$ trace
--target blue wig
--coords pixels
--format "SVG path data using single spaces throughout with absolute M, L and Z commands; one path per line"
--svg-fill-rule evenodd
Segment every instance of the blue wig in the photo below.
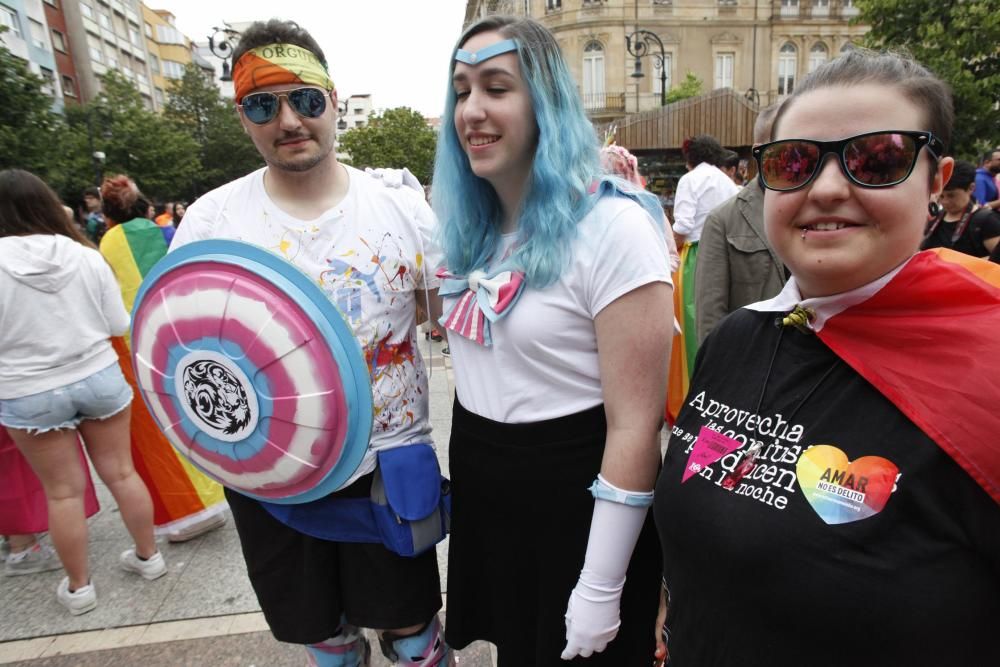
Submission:
M 601 172 L 599 164 L 599 144 L 594 129 L 585 114 L 573 80 L 553 36 L 538 22 L 525 18 L 491 16 L 472 25 L 459 39 L 456 50 L 475 34 L 494 31 L 517 42 L 521 73 L 528 86 L 538 131 L 538 142 L 518 223 L 518 242 L 511 260 L 525 273 L 528 286 L 545 287 L 558 279 L 569 259 L 569 249 L 578 224 L 593 206 L 593 198 L 587 196 L 588 189 Z M 440 237 L 449 272 L 462 275 L 484 267 L 496 253 L 501 239 L 502 212 L 500 201 L 491 183 L 475 175 L 454 126 L 456 98 L 452 83 L 455 61 L 450 64 L 445 111 L 442 120 L 433 176 L 432 203 L 441 224 Z

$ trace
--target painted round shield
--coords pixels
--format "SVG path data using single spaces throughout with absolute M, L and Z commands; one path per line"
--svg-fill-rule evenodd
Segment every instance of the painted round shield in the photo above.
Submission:
M 367 364 L 350 327 L 319 287 L 290 263 L 258 247 L 229 239 L 194 242 L 170 253 L 154 266 L 141 286 L 134 305 L 132 324 L 132 359 L 140 391 L 158 425 L 175 448 L 202 472 L 229 488 L 263 501 L 291 504 L 312 501 L 339 489 L 359 467 L 368 446 L 373 420 L 372 394 Z

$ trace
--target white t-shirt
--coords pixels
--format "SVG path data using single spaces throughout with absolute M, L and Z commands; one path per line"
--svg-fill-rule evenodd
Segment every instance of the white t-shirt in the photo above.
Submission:
M 537 422 L 580 412 L 603 402 L 594 318 L 610 303 L 636 288 L 652 282 L 671 283 L 666 243 L 653 220 L 639 205 L 623 197 L 603 197 L 581 222 L 571 246 L 572 256 L 558 281 L 543 289 L 526 288 L 510 312 L 491 325 L 492 347 L 484 347 L 453 333 L 449 335 L 458 399 L 467 410 L 495 421 L 509 423 Z M 516 239 L 516 234 L 505 235 L 501 259 Z M 459 296 L 445 298 L 446 313 Z
M 688 242 L 699 242 L 706 218 L 711 211 L 737 194 L 740 189 L 727 175 L 715 166 L 702 162 L 689 172 L 681 177 L 677 186 L 673 209 L 674 219 L 673 230 L 678 234 L 685 235 Z
M 345 317 L 355 333 L 373 373 L 374 419 L 370 448 L 358 470 L 345 486 L 375 468 L 375 449 L 410 443 L 431 441 L 426 370 L 418 348 L 415 320 L 416 290 L 437 288 L 439 281 L 433 274 L 441 255 L 431 239 L 437 221 L 421 194 L 407 187 L 389 188 L 361 171 L 345 166 L 351 182 L 344 200 L 315 219 L 307 221 L 294 218 L 277 207 L 264 190 L 265 167 L 202 196 L 187 211 L 170 249 L 202 239 L 236 239 L 257 245 L 284 257 L 314 280 Z

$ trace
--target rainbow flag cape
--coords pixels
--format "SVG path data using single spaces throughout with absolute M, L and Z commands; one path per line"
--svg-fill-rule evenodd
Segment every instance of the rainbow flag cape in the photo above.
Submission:
M 681 330 L 674 335 L 669 368 L 665 419 L 668 424 L 674 425 L 688 391 L 697 351 L 699 346 L 696 326 L 694 284 L 698 244 L 685 243 L 680 252 L 680 266 L 673 275 L 674 289 L 673 293 L 675 320 L 681 324 Z
M 825 344 L 884 395 L 961 466 L 995 500 L 1000 504 L 1000 421 L 995 410 L 1000 403 L 1000 381 L 995 362 L 1000 346 L 1000 265 L 940 247 L 916 254 L 889 282 L 869 298 L 829 318 L 816 332 Z
M 1000 441 L 996 408 L 1000 401 L 1000 381 L 994 361 L 1000 348 L 1000 265 L 944 248 L 918 252 L 900 268 L 866 286 L 841 294 L 802 300 L 793 277 L 777 297 L 745 307 L 762 312 L 806 311 L 798 326 L 807 326 L 839 357 L 879 391 L 954 460 L 999 504 L 1000 500 Z
M 132 450 L 135 467 L 149 489 L 154 505 L 154 522 L 158 534 L 179 530 L 226 510 L 222 486 L 201 473 L 177 453 L 160 431 L 142 399 L 132 403 Z M 155 263 L 166 254 L 169 241 L 174 230 L 168 227 L 160 227 L 150 220 L 139 218 L 111 228 L 102 239 L 99 249 L 111 266 L 119 283 L 126 308 L 131 312 L 140 283 Z M 138 398 L 138 388 L 130 359 L 129 338 L 112 338 L 122 371 Z

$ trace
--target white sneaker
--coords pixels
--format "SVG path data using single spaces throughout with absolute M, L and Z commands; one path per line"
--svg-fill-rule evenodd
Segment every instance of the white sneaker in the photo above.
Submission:
M 154 580 L 167 573 L 167 567 L 161 553 L 158 550 L 153 556 L 146 560 L 141 559 L 136 555 L 134 547 L 122 553 L 120 557 L 120 564 L 123 569 L 139 574 L 144 578 L 148 580 Z
M 61 564 L 55 552 L 49 546 L 36 543 L 29 549 L 16 553 L 12 553 L 7 556 L 3 575 L 10 576 L 16 576 L 48 571 L 61 568 Z
M 220 513 L 211 516 L 203 520 L 193 524 L 183 529 L 171 531 L 167 535 L 168 541 L 172 543 L 178 543 L 187 541 L 225 525 L 225 515 Z
M 57 600 L 73 615 L 80 615 L 95 609 L 97 605 L 97 599 L 95 587 L 92 582 L 72 592 L 69 591 L 69 578 L 64 576 L 57 588 Z

